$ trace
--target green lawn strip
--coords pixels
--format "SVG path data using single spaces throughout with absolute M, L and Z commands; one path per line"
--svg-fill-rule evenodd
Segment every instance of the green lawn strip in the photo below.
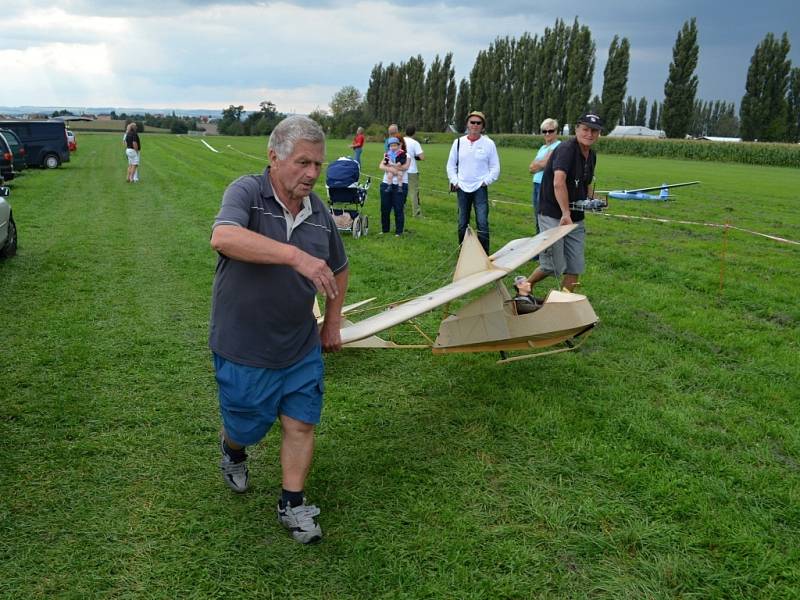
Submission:
M 215 256 L 207 242 L 224 187 L 239 175 L 263 170 L 266 141 L 253 138 L 205 138 L 219 153 L 186 136 L 145 137 L 141 184 L 124 183 L 125 158 L 116 134 L 86 134 L 73 161 L 56 172 L 32 171 L 15 182 L 11 199 L 20 232 L 20 255 L 0 265 L 0 289 L 13 315 L 0 334 L 4 383 L 0 405 L 0 597 L 206 597 L 211 596 L 340 598 L 791 597 L 798 566 L 800 455 L 797 360 L 799 319 L 797 248 L 733 231 L 590 215 L 584 286 L 602 322 L 580 352 L 499 366 L 491 354 L 433 356 L 427 351 L 348 351 L 327 358 L 327 404 L 308 487 L 309 499 L 322 507 L 326 540 L 316 548 L 297 547 L 274 520 L 274 504 L 280 484 L 275 431 L 251 453 L 252 493 L 235 497 L 219 482 L 215 386 L 205 339 Z M 800 218 L 794 197 L 799 176 L 787 169 L 600 156 L 602 188 L 701 178 L 704 185 L 684 190 L 677 202 L 615 204 L 609 212 L 731 224 L 793 238 Z M 430 144 L 421 167 L 425 219 L 407 219 L 407 237 L 379 236 L 378 176 L 364 208 L 372 223 L 369 237 L 344 236 L 351 262 L 350 302 L 377 295 L 376 305 L 405 298 L 445 283 L 455 261 L 455 197 L 447 194 L 444 164 L 449 146 Z M 492 248 L 531 232 L 528 151 L 502 148 L 503 174 L 489 196 L 519 202 L 492 206 Z M 327 159 L 348 153 L 346 140 L 330 140 Z M 381 156 L 381 146 L 371 143 L 365 152 L 365 172 Z M 387 335 L 405 342 L 418 341 L 409 325 Z M 438 313 L 419 320 L 424 331 L 435 335 Z

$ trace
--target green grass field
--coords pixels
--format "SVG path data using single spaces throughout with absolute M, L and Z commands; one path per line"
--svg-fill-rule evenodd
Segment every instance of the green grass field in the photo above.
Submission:
M 323 544 L 302 548 L 274 520 L 279 481 L 275 430 L 251 454 L 251 492 L 233 496 L 218 476 L 216 391 L 206 339 L 215 256 L 209 247 L 210 226 L 228 182 L 264 167 L 264 139 L 208 137 L 218 154 L 189 137 L 145 135 L 140 185 L 125 184 L 125 159 L 116 134 L 83 134 L 71 163 L 55 171 L 30 170 L 12 183 L 12 203 L 21 241 L 17 257 L 0 263 L 0 288 L 5 316 L 0 337 L 0 598 L 322 598 L 326 599 L 665 598 L 798 598 L 800 575 L 800 247 L 730 229 L 588 215 L 587 269 L 580 290 L 590 298 L 602 322 L 580 351 L 500 366 L 492 354 L 434 356 L 426 351 L 347 351 L 327 357 L 326 407 L 306 493 L 322 510 Z M 700 179 L 703 185 L 679 190 L 676 203 L 613 203 L 610 214 L 722 223 L 797 240 L 800 221 L 798 170 L 600 155 L 597 187 L 614 188 Z M 457 254 L 455 198 L 445 192 L 446 145 L 428 145 L 421 168 L 425 219 L 408 219 L 406 237 L 380 236 L 377 176 L 366 206 L 373 229 L 366 239 L 344 238 L 352 262 L 348 302 L 375 295 L 387 303 L 445 283 Z M 532 232 L 528 151 L 501 148 L 502 178 L 490 191 L 493 248 Z M 381 149 L 374 143 L 364 151 L 365 170 L 376 176 Z M 349 141 L 331 140 L 328 158 L 346 153 Z M 420 321 L 430 335 L 436 332 L 437 314 Z M 402 326 L 393 338 L 408 342 L 412 329 Z

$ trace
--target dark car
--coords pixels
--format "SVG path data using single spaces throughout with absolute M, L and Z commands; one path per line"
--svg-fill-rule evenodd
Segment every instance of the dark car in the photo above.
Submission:
M 7 180 L 13 179 L 15 175 L 14 168 L 14 161 L 13 152 L 5 137 L 0 133 L 0 178 Z
M 69 162 L 70 156 L 65 125 L 63 121 L 0 121 L 0 127 L 12 130 L 26 147 L 26 160 L 28 166 L 38 166 L 52 169 L 58 167 L 64 162 Z
M 12 130 L 0 128 L 0 133 L 5 137 L 6 141 L 10 147 L 13 155 L 13 166 L 14 170 L 17 174 L 26 169 L 27 167 L 26 154 L 26 150 L 24 145 L 16 134 Z

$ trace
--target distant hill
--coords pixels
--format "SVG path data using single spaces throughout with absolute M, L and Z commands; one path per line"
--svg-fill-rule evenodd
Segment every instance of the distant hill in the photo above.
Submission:
M 125 130 L 126 122 L 122 120 L 97 120 L 93 121 L 72 121 L 68 123 L 68 128 L 76 132 L 117 132 L 121 133 Z M 144 133 L 170 133 L 169 129 L 157 128 L 146 124 Z
M 162 108 L 136 108 L 114 107 L 85 107 L 63 106 L 16 106 L 12 107 L 0 106 L 0 114 L 13 115 L 38 114 L 40 113 L 49 115 L 56 111 L 65 110 L 69 111 L 76 115 L 87 114 L 107 114 L 113 111 L 119 114 L 123 113 L 130 114 L 146 114 L 144 113 L 170 115 L 174 112 L 178 116 L 186 116 L 193 117 L 208 116 L 212 118 L 221 118 L 223 112 L 219 109 L 184 109 Z

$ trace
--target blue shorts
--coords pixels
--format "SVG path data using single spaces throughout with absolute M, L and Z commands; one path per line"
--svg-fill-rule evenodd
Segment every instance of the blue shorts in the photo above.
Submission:
M 263 438 L 280 414 L 314 425 L 319 423 L 322 409 L 324 386 L 323 382 L 324 370 L 320 347 L 317 346 L 299 361 L 291 366 L 280 369 L 252 367 L 230 361 L 214 353 L 213 358 L 219 394 L 220 413 L 227 437 L 233 442 L 243 445 L 255 444 Z

